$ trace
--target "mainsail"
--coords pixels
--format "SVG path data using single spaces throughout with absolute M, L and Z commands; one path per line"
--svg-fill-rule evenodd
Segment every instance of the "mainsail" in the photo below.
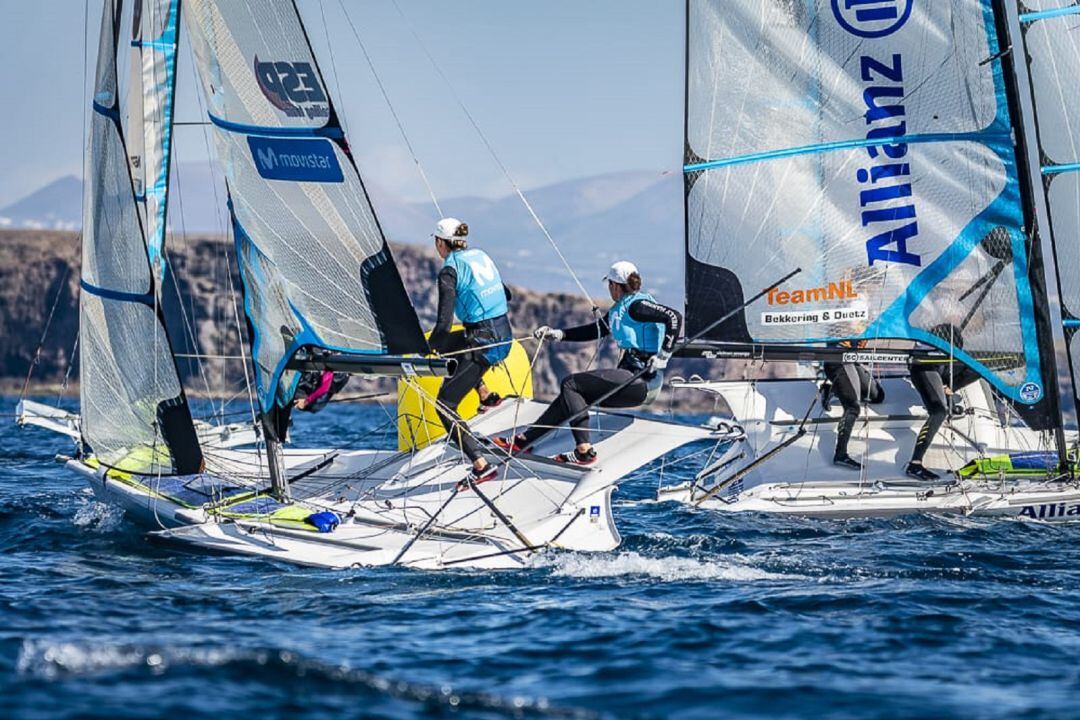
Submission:
M 263 411 L 289 403 L 298 377 L 284 367 L 300 347 L 321 348 L 345 353 L 392 354 L 427 352 L 427 345 L 357 169 L 293 0 L 248 0 L 226 3 L 190 0 L 184 13 L 216 138 L 217 155 L 227 178 L 235 238 L 245 292 L 245 306 L 251 326 L 257 388 Z
M 1042 181 L 1040 189 L 1044 192 L 1059 274 L 1063 321 L 1071 368 L 1073 392 L 1080 398 L 1080 336 L 1080 276 L 1076 271 L 1080 266 L 1080 92 L 1076 89 L 1080 71 L 1080 3 L 1073 0 L 1025 0 L 1019 4 L 1021 29 L 1030 79 L 1036 121 Z
M 710 339 L 746 343 L 809 343 L 848 339 L 905 339 L 932 345 L 975 369 L 1002 394 L 1022 406 L 1041 403 L 1048 391 L 1037 328 L 1046 323 L 1038 299 L 1042 269 L 1028 236 L 993 0 L 689 0 L 687 14 L 686 194 L 688 333 L 695 333 L 740 304 L 755 290 L 796 267 L 804 268 L 793 286 L 778 288 L 715 330 Z
M 180 0 L 134 0 L 132 23 L 132 89 L 129 96 L 128 131 L 129 144 L 128 151 L 136 197 L 142 204 L 148 254 L 158 283 L 164 276 L 166 263 L 164 253 L 172 135 L 172 126 L 176 81 L 176 61 L 179 33 Z
M 85 196 L 80 313 L 80 341 L 82 436 L 102 463 L 134 472 L 161 474 L 198 472 L 202 465 L 202 455 L 155 294 L 155 286 L 134 194 L 122 129 L 116 62 L 120 16 L 117 0 L 105 0 L 92 107 Z

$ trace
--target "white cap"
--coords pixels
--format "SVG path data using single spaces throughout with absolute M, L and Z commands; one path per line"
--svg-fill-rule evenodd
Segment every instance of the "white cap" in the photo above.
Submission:
M 608 272 L 602 279 L 620 284 L 626 284 L 631 274 L 638 273 L 638 268 L 631 262 L 623 260 L 614 263 L 610 268 Z
M 455 218 L 451 217 L 441 219 L 437 222 L 434 237 L 446 240 L 451 240 L 457 237 L 466 237 L 468 234 L 468 228 L 466 224 Z

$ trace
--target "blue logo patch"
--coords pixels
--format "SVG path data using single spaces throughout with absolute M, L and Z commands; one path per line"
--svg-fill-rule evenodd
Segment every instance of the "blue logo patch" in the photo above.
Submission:
M 333 144 L 328 140 L 320 138 L 307 139 L 273 138 L 250 136 L 247 139 L 254 163 L 259 175 L 265 179 L 302 182 L 340 183 L 344 180 L 342 170 L 334 151 Z
M 911 14 L 914 0 L 832 0 L 833 13 L 841 26 L 852 35 L 865 38 L 880 38 L 890 35 L 900 29 L 907 21 Z
M 1036 403 L 1042 396 L 1042 390 L 1039 384 L 1032 382 L 1028 382 L 1021 386 L 1019 393 L 1020 400 L 1026 403 Z

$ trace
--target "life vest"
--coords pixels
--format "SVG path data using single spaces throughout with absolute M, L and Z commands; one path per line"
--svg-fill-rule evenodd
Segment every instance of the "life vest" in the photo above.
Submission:
M 445 258 L 444 267 L 453 267 L 457 274 L 455 313 L 460 321 L 467 324 L 474 324 L 508 314 L 508 307 L 500 274 L 492 259 L 483 251 L 478 249 L 454 250 Z
M 649 293 L 639 291 L 624 297 L 612 307 L 607 316 L 612 337 L 620 349 L 627 350 L 635 350 L 645 353 L 656 354 L 661 348 L 666 327 L 661 323 L 637 321 L 629 316 L 629 306 L 639 300 L 656 301 Z

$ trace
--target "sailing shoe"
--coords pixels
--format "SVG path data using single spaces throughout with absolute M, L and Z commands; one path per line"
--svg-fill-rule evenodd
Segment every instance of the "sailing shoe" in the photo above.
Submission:
M 584 454 L 580 453 L 576 448 L 571 452 L 557 454 L 553 459 L 561 463 L 580 465 L 590 465 L 596 462 L 598 457 L 594 448 L 590 448 L 588 452 Z
M 862 465 L 858 462 L 845 453 L 844 455 L 834 457 L 833 464 L 840 467 L 848 468 L 854 470 L 862 470 Z
M 491 409 L 498 407 L 502 403 L 503 399 L 498 393 L 490 392 L 487 397 L 481 400 L 478 409 L 478 413 L 484 413 Z
M 503 450 L 509 453 L 521 453 L 528 452 L 532 448 L 524 443 L 524 438 L 520 434 L 509 438 L 497 437 L 493 439 L 494 444 Z
M 468 490 L 470 478 L 473 484 L 478 484 L 490 481 L 496 479 L 498 472 L 497 468 L 491 465 L 487 465 L 481 470 L 477 470 L 475 467 L 470 469 L 468 477 L 458 483 L 458 491 Z
M 911 477 L 915 478 L 922 481 L 930 482 L 940 479 L 939 475 L 931 471 L 921 464 L 915 463 L 909 463 L 906 468 L 906 474 Z

